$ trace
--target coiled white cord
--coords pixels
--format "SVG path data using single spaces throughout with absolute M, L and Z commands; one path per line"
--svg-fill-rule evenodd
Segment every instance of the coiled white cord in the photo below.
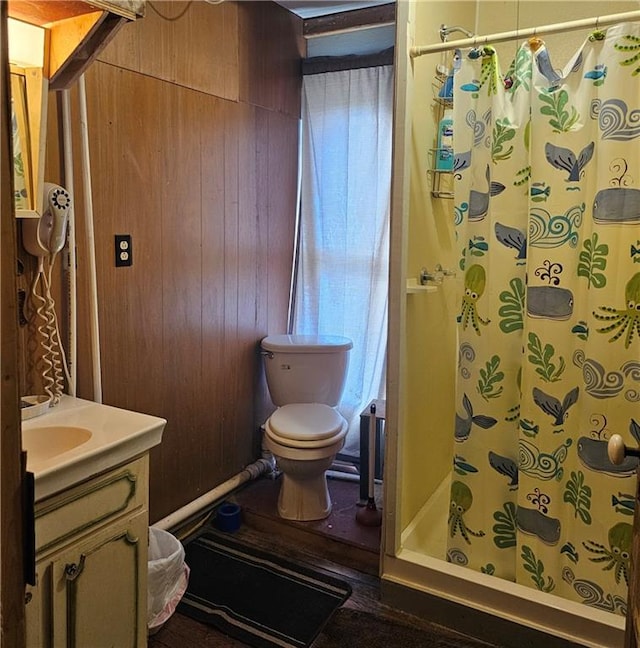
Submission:
M 31 297 L 36 319 L 41 321 L 35 326 L 41 341 L 43 370 L 42 369 L 43 388 L 46 394 L 51 400 L 51 405 L 57 404 L 64 390 L 64 376 L 70 384 L 70 378 L 65 355 L 60 336 L 58 321 L 55 309 L 55 302 L 51 293 L 51 276 L 56 256 L 54 252 L 47 258 L 47 266 L 45 270 L 45 257 L 38 257 L 38 268 L 31 287 Z

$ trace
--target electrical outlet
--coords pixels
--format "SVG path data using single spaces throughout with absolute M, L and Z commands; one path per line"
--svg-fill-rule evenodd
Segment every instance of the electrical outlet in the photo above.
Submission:
M 115 267 L 132 266 L 132 242 L 131 235 L 127 234 L 115 234 Z

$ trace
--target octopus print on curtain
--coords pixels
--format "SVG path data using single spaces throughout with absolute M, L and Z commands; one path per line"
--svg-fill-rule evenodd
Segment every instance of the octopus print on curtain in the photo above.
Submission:
M 454 463 L 449 514 L 447 559 L 456 563 L 617 614 L 625 614 L 637 458 L 614 466 L 607 456 L 607 439 L 618 432 L 629 446 L 640 443 L 640 24 L 624 24 L 591 35 L 562 71 L 554 70 L 550 52 L 540 38 L 523 44 L 503 74 L 494 48 L 456 53 L 454 106 L 455 194 L 454 206 L 461 271 Z

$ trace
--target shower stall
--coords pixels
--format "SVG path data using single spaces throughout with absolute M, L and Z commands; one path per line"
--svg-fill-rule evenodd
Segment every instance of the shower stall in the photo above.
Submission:
M 469 520 L 470 495 L 460 474 L 477 472 L 466 441 L 470 435 L 464 420 L 476 422 L 474 441 L 494 425 L 496 419 L 472 411 L 469 399 L 460 397 L 458 372 L 465 363 L 462 329 L 475 341 L 486 325 L 477 297 L 485 290 L 484 271 L 478 270 L 488 239 L 459 230 L 461 201 L 454 198 L 453 174 L 434 174 L 438 123 L 442 117 L 441 86 L 453 68 L 459 66 L 452 49 L 410 58 L 411 48 L 440 43 L 441 25 L 459 26 L 464 39 L 472 32 L 485 47 L 484 34 L 513 33 L 492 48 L 505 63 L 515 59 L 524 37 L 539 28 L 584 20 L 584 29 L 552 29 L 543 36 L 556 68 L 564 68 L 592 32 L 604 29 L 597 16 L 638 12 L 639 2 L 581 2 L 529 2 L 525 0 L 425 0 L 418 2 L 400 0 L 397 5 L 396 80 L 392 206 L 390 298 L 385 477 L 385 524 L 381 569 L 383 600 L 440 623 L 504 646 L 622 646 L 624 637 L 628 556 L 622 561 L 610 559 L 616 530 L 631 528 L 630 501 L 615 500 L 609 541 L 594 542 L 588 535 L 562 547 L 564 570 L 554 580 L 541 572 L 542 560 L 528 546 L 544 551 L 557 540 L 537 526 L 536 545 L 526 540 L 523 554 L 527 555 L 537 588 L 502 575 L 495 560 L 476 561 L 473 569 L 464 565 L 468 555 L 458 563 L 451 549 L 452 537 L 465 550 L 490 539 L 490 524 L 481 534 L 475 517 Z M 526 480 L 528 476 L 522 457 L 510 459 L 492 454 L 490 466 L 517 487 L 517 471 Z M 549 418 L 548 438 L 568 448 L 563 423 L 575 398 L 567 396 L 554 428 Z M 537 429 L 527 429 L 528 419 L 515 413 L 512 421 L 521 435 L 520 451 L 541 442 Z M 578 561 L 592 569 L 604 570 L 612 585 L 610 591 L 576 575 Z M 529 492 L 538 494 L 536 519 L 551 529 L 543 492 L 527 484 Z M 491 393 L 499 369 L 487 367 L 484 386 L 487 403 L 502 387 Z M 610 336 L 627 334 L 630 323 L 616 312 Z M 550 190 L 530 179 L 530 195 L 545 201 Z M 474 492 L 474 511 L 483 507 L 488 492 L 479 487 Z M 615 481 L 625 493 L 634 492 L 635 478 Z M 597 84 L 605 68 L 596 66 L 584 77 Z M 470 94 L 486 80 L 479 75 L 466 83 Z M 559 487 L 563 471 L 558 471 L 544 483 Z M 452 510 L 455 492 L 467 502 L 456 512 Z M 571 517 L 589 519 L 589 514 L 576 505 Z M 463 287 L 474 292 L 472 300 L 459 298 Z M 570 196 L 567 182 L 552 190 Z M 604 594 L 596 602 L 588 598 L 586 591 Z M 587 333 L 575 325 L 571 332 L 586 339 Z M 637 337 L 628 352 L 638 358 Z M 548 203 L 536 202 L 530 212 L 539 211 Z M 571 588 L 585 596 L 558 594 Z M 570 481 L 568 462 L 561 487 Z M 516 249 L 511 250 L 516 266 L 521 263 Z M 467 258 L 460 259 L 460 247 L 465 247 Z M 534 388 L 539 409 L 541 390 Z M 494 354 L 505 351 L 498 342 Z M 584 474 L 576 466 L 575 479 Z

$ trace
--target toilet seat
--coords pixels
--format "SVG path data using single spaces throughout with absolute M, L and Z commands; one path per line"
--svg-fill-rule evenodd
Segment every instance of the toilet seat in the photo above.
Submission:
M 275 442 L 286 447 L 306 449 L 320 448 L 332 445 L 345 436 L 347 431 L 346 421 L 336 410 L 325 404 L 313 403 L 300 404 L 284 405 L 275 411 L 266 423 L 265 428 L 266 434 Z

